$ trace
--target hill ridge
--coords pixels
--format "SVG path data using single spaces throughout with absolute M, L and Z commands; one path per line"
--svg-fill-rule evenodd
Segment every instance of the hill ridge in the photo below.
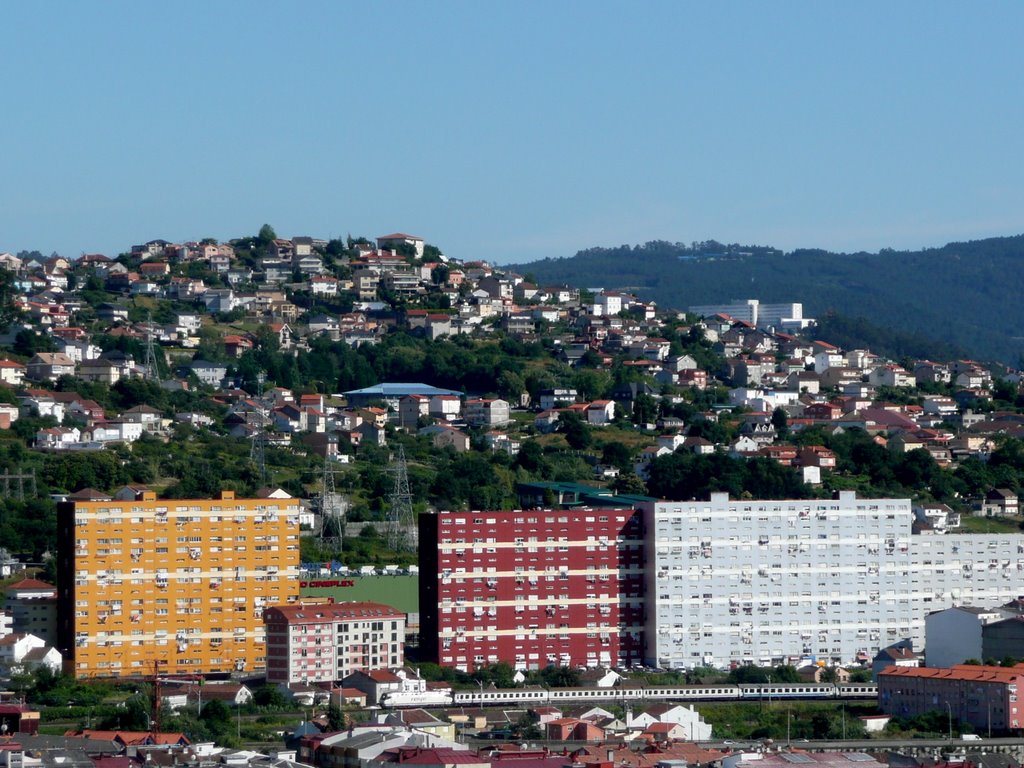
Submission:
M 849 317 L 858 317 L 972 351 L 979 357 L 1017 365 L 1024 351 L 1020 330 L 1024 325 L 1024 269 L 1024 238 L 1024 234 L 946 243 L 942 246 L 914 250 L 843 253 L 813 248 L 800 248 L 787 252 L 768 246 L 725 244 L 713 240 L 687 244 L 656 240 L 634 246 L 592 247 L 565 258 L 551 258 L 507 267 L 546 283 L 562 282 L 581 287 L 621 289 L 630 284 L 638 294 L 665 307 L 681 309 L 694 305 L 750 298 L 771 302 L 803 302 L 806 316 L 823 316 L 830 311 Z

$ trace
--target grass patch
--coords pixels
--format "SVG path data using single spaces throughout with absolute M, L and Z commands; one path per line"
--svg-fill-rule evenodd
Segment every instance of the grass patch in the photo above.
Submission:
M 1021 533 L 1021 522 L 1005 517 L 976 517 L 965 513 L 961 518 L 961 524 L 958 531 L 964 533 Z
M 341 580 L 354 582 L 352 587 L 300 588 L 301 596 L 333 597 L 336 602 L 351 601 L 370 601 L 383 603 L 406 613 L 414 613 L 419 611 L 418 592 L 419 577 L 414 575 L 400 575 L 396 576 L 353 576 L 336 577 Z

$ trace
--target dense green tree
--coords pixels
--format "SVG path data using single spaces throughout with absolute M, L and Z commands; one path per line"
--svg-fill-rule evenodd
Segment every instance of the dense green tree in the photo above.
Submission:
M 345 729 L 345 718 L 344 714 L 338 705 L 332 702 L 328 707 L 327 712 L 327 723 L 329 732 L 337 732 Z
M 231 713 L 227 705 L 222 701 L 218 699 L 212 699 L 203 703 L 202 709 L 199 715 L 200 720 L 215 732 L 221 732 L 226 729 L 231 720 Z
M 15 285 L 15 274 L 8 269 L 0 268 L 0 331 L 7 331 L 11 324 L 23 314 L 15 301 L 18 291 Z
M 623 471 L 632 467 L 632 452 L 629 447 L 622 443 L 617 441 L 608 441 L 602 447 L 602 463 L 616 467 Z
M 290 702 L 288 698 L 280 690 L 277 686 L 270 684 L 264 684 L 256 687 L 253 691 L 253 702 L 258 706 L 272 708 L 282 708 L 288 706 Z
M 789 435 L 788 416 L 785 410 L 780 407 L 776 407 L 773 412 L 771 419 L 771 423 L 780 439 L 786 439 Z
M 565 411 L 559 415 L 559 431 L 563 433 L 570 447 L 577 450 L 585 449 L 592 444 L 592 432 L 590 427 L 577 413 Z
M 257 236 L 257 240 L 260 245 L 266 246 L 270 244 L 273 240 L 277 239 L 277 235 L 273 227 L 269 224 L 263 224 L 260 229 Z
M 633 402 L 632 410 L 633 422 L 636 424 L 650 424 L 655 422 L 658 414 L 658 402 L 650 395 L 641 393 L 637 395 Z
M 44 335 L 28 329 L 21 329 L 15 336 L 12 349 L 15 354 L 30 358 L 40 352 L 53 352 L 56 348 L 52 337 Z

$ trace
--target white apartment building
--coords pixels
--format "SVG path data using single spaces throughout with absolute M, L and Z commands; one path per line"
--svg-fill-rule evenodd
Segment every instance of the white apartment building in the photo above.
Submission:
M 836 500 L 729 500 L 727 493 L 712 494 L 710 501 L 652 502 L 643 506 L 647 536 L 647 582 L 646 657 L 649 663 L 672 668 L 739 663 L 769 664 L 804 655 L 847 663 L 907 637 L 918 647 L 923 646 L 926 614 L 955 605 L 999 604 L 1024 593 L 1024 535 L 961 534 L 945 536 L 911 536 L 912 513 L 910 499 L 859 499 L 854 492 L 841 492 Z
M 278 605 L 268 608 L 264 614 L 267 642 L 267 681 L 274 683 L 308 683 L 337 681 L 356 671 L 400 666 L 404 663 L 405 615 L 390 606 L 371 602 L 348 602 L 335 604 L 306 604 Z

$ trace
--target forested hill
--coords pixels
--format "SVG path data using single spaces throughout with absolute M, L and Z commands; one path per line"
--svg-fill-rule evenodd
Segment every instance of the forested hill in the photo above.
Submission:
M 534 276 L 540 284 L 566 283 L 585 288 L 599 287 L 632 291 L 665 307 L 684 309 L 690 305 L 751 298 L 771 302 L 796 301 L 804 303 L 805 315 L 820 317 L 831 311 L 843 316 L 865 318 L 875 326 L 891 328 L 967 350 L 978 359 L 997 360 L 1016 365 L 1024 352 L 1024 235 L 957 243 L 924 250 L 844 254 L 804 248 L 787 253 L 769 247 L 726 245 L 713 241 L 688 245 L 657 241 L 634 247 L 593 248 L 564 259 L 548 259 L 511 267 L 522 274 Z

